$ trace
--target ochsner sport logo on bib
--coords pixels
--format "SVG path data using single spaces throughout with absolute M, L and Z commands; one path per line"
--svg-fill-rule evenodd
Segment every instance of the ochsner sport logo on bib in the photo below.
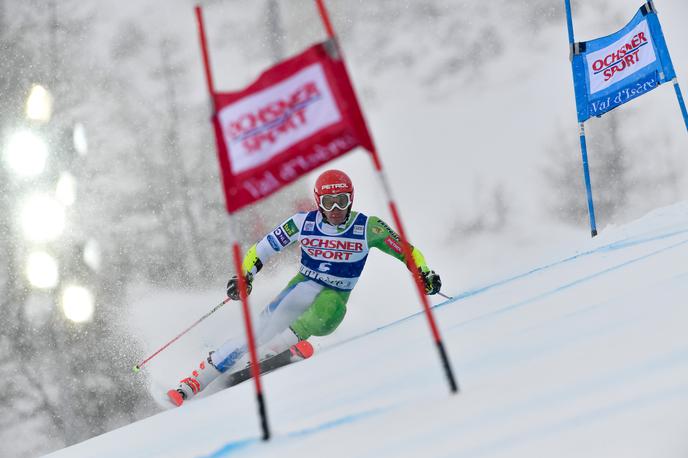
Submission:
M 590 85 L 590 94 L 606 89 L 613 84 L 622 80 L 648 65 L 655 62 L 656 58 L 647 21 L 642 21 L 629 33 L 611 45 L 595 52 L 591 52 L 586 56 Z
M 237 174 L 267 162 L 274 156 L 319 131 L 341 120 L 341 116 L 328 84 L 321 65 L 313 64 L 277 84 L 228 106 L 219 112 L 219 119 L 231 160 L 232 171 Z
M 330 238 L 328 237 L 303 237 L 300 241 L 303 250 L 312 258 L 318 260 L 346 261 L 353 262 L 358 261 L 364 258 L 367 254 L 363 242 L 359 239 L 348 239 L 337 237 Z

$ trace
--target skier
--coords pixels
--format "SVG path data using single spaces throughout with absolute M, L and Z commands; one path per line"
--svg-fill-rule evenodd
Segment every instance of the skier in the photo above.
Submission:
M 354 189 L 350 178 L 340 170 L 327 170 L 317 178 L 314 189 L 317 210 L 294 214 L 247 250 L 242 266 L 249 295 L 254 277 L 271 257 L 297 241 L 301 247 L 301 263 L 299 271 L 282 292 L 260 314 L 256 324 L 256 343 L 261 360 L 289 349 L 296 358 L 308 358 L 314 351 L 306 339 L 312 336 L 323 336 L 332 333 L 342 321 L 346 312 L 346 303 L 365 265 L 370 247 L 374 247 L 402 261 L 404 256 L 399 236 L 380 218 L 352 211 Z M 170 399 L 176 406 L 196 394 L 223 373 L 232 373 L 244 368 L 248 348 L 244 338 L 232 338 L 208 355 L 190 375 L 182 380 L 177 388 L 167 392 Z M 421 252 L 412 246 L 413 266 L 420 271 L 426 294 L 431 295 L 440 292 L 441 282 L 439 275 L 429 269 Z M 234 275 L 227 284 L 227 296 L 235 301 L 240 299 L 238 278 Z

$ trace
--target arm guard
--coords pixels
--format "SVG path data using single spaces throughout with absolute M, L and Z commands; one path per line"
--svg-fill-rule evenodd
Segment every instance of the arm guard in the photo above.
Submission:
M 257 253 L 256 244 L 255 244 L 250 247 L 245 256 L 242 265 L 242 269 L 244 273 L 250 273 L 254 276 L 262 269 L 263 265 L 262 261 L 259 258 Z

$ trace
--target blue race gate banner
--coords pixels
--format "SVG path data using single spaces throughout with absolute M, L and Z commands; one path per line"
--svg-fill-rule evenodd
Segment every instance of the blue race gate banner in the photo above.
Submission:
M 591 117 L 601 115 L 674 79 L 675 73 L 660 24 L 652 2 L 646 2 L 626 26 L 616 33 L 590 41 L 574 43 L 572 51 L 572 61 L 578 120 L 584 122 Z

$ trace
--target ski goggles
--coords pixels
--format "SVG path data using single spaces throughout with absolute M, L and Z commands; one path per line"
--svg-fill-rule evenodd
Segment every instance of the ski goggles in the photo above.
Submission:
M 341 210 L 344 210 L 351 206 L 352 202 L 350 193 L 339 193 L 341 194 L 325 195 L 320 196 L 320 207 L 326 211 L 332 211 L 335 207 Z

